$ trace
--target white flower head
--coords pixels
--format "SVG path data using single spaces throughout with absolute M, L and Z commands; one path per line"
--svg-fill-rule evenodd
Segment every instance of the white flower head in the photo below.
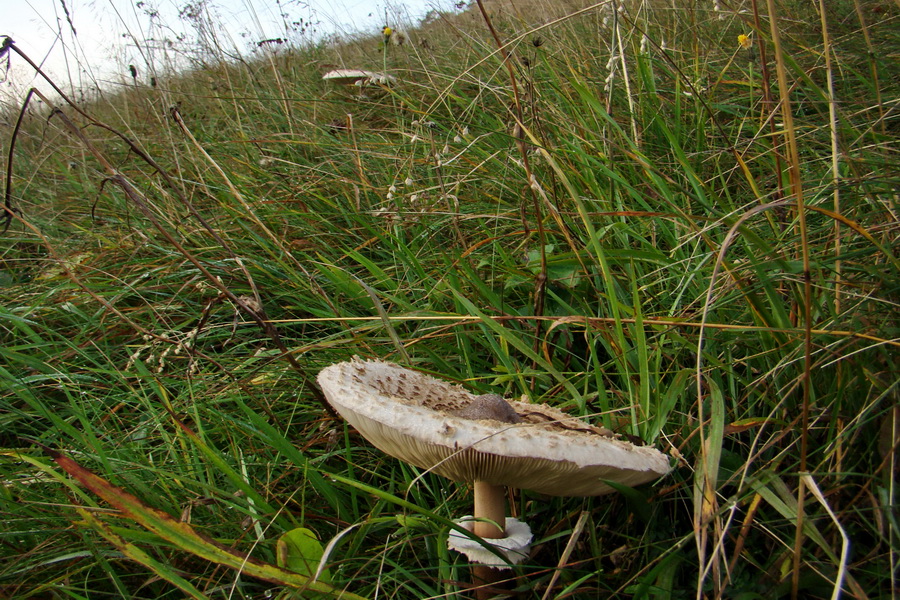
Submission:
M 726 18 L 723 12 L 723 8 L 719 0 L 714 0 L 713 9 L 718 15 L 718 20 L 723 20 Z

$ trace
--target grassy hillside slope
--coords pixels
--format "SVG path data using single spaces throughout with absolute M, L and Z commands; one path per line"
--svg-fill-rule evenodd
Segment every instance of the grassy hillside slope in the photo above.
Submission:
M 355 355 L 389 360 L 463 384 L 470 390 L 547 403 L 658 448 L 670 456 L 674 471 L 657 483 L 599 498 L 551 498 L 516 490 L 510 504 L 535 530 L 534 549 L 510 582 L 521 598 L 833 598 L 889 598 L 898 590 L 897 468 L 900 255 L 898 251 L 898 4 L 890 1 L 629 0 L 615 3 L 496 2 L 430 18 L 395 46 L 377 34 L 305 47 L 273 46 L 236 61 L 212 45 L 190 73 L 139 79 L 90 101 L 34 98 L 26 111 L 9 108 L 3 138 L 7 226 L 0 245 L 0 595 L 11 598 L 472 598 L 466 561 L 446 549 L 449 520 L 468 512 L 470 490 L 387 457 L 329 413 L 313 380 L 320 368 Z M 398 83 L 344 88 L 321 81 L 321 73 L 337 66 L 387 71 Z M 304 527 L 330 547 L 315 593 L 304 588 L 312 559 L 317 544 L 278 547 L 283 535 Z

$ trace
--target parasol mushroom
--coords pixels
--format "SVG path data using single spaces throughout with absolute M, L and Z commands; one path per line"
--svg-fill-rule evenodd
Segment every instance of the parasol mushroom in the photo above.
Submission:
M 340 85 L 353 85 L 362 86 L 370 84 L 385 85 L 395 84 L 396 78 L 388 74 L 359 69 L 335 69 L 323 74 L 322 79 Z
M 504 400 L 495 394 L 475 396 L 461 387 L 391 363 L 356 359 L 325 367 L 317 378 L 329 403 L 372 444 L 389 455 L 457 481 L 474 483 L 474 513 L 458 523 L 488 541 L 513 565 L 527 557 L 532 533 L 526 524 L 506 517 L 505 486 L 520 488 L 554 496 L 597 496 L 615 491 L 607 482 L 633 486 L 655 479 L 669 472 L 668 458 L 657 450 L 618 439 L 612 432 L 578 420 L 551 406 Z M 497 569 L 510 568 L 479 543 L 456 532 L 451 532 L 449 546 L 467 555 L 471 561 Z

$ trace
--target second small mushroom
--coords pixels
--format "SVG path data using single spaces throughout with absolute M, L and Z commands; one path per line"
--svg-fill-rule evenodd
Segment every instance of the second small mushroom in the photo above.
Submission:
M 337 69 L 326 72 L 321 79 L 340 85 L 352 85 L 363 86 L 371 84 L 384 85 L 390 85 L 396 83 L 396 78 L 388 74 L 360 69 Z

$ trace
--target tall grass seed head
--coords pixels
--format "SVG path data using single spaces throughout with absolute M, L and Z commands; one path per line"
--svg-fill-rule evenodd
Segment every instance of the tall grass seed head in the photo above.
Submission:
M 404 32 L 397 30 L 393 30 L 390 36 L 385 36 L 389 38 L 391 45 L 396 46 L 403 46 L 407 41 L 407 36 Z

